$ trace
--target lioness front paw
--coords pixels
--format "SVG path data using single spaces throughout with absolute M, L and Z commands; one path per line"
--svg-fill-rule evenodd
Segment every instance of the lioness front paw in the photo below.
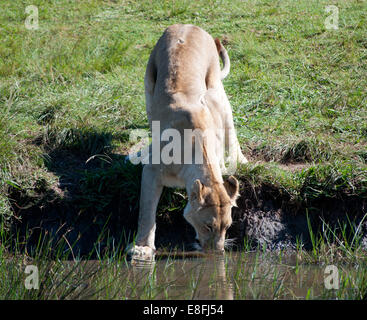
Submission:
M 129 248 L 128 247 L 127 254 L 131 259 L 144 260 L 154 260 L 155 250 L 150 247 L 146 246 L 138 246 L 136 245 Z

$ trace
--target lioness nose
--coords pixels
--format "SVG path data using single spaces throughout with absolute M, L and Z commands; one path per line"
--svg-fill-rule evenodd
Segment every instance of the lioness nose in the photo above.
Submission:
M 225 250 L 224 248 L 215 248 L 208 246 L 210 247 L 205 247 L 204 250 L 205 252 L 218 254 L 222 254 L 226 251 Z

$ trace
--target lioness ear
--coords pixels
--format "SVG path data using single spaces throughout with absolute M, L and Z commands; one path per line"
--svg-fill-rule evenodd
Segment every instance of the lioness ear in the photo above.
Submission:
M 231 176 L 224 182 L 224 186 L 229 196 L 234 203 L 235 201 L 239 195 L 239 183 L 237 179 L 233 176 Z
M 193 184 L 189 198 L 189 201 L 194 204 L 195 204 L 196 200 L 200 205 L 202 205 L 204 204 L 203 190 L 204 186 L 202 184 L 199 179 L 196 179 Z

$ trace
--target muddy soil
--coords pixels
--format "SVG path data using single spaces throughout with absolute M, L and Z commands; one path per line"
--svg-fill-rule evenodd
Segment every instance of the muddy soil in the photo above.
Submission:
M 100 198 L 109 197 L 110 201 L 103 212 L 97 210 L 92 206 L 87 209 L 81 209 L 80 196 L 80 178 L 82 172 L 93 172 L 98 166 L 92 163 L 87 163 L 83 157 L 71 157 L 61 152 L 49 155 L 54 161 L 49 168 L 60 177 L 58 186 L 47 190 L 40 189 L 37 196 L 33 198 L 25 195 L 19 190 L 13 190 L 11 195 L 15 217 L 11 226 L 12 233 L 18 237 L 18 241 L 27 238 L 27 252 L 37 245 L 40 236 L 45 234 L 53 238 L 55 243 L 61 238 L 67 239 L 74 255 L 87 255 L 96 248 L 101 252 L 115 248 L 119 243 L 122 250 L 136 232 L 138 217 L 138 198 L 132 202 L 126 201 L 126 190 L 117 190 L 115 195 L 100 193 Z M 233 224 L 227 233 L 227 237 L 233 239 L 232 249 L 240 250 L 245 242 L 253 249 L 266 245 L 266 249 L 295 249 L 298 243 L 302 242 L 306 250 L 312 248 L 307 217 L 315 233 L 325 227 L 324 222 L 337 234 L 342 222 L 349 224 L 348 219 L 357 227 L 367 209 L 366 200 L 350 198 L 342 199 L 326 199 L 305 205 L 292 203 L 288 197 L 269 186 L 261 186 L 255 189 L 246 181 L 241 181 L 241 195 L 237 202 L 239 208 L 232 208 Z M 183 218 L 182 209 L 164 212 L 157 217 L 156 248 L 193 250 L 195 231 Z M 362 239 L 362 243 L 367 249 L 367 220 L 359 229 Z M 165 207 L 170 207 L 169 201 Z
M 323 198 L 307 203 L 294 203 L 285 195 L 281 194 L 271 186 L 263 185 L 254 190 L 246 181 L 242 181 L 242 190 L 240 199 L 238 201 L 239 208 L 234 208 L 233 213 L 236 230 L 233 235 L 242 240 L 245 239 L 250 243 L 251 247 L 263 247 L 265 244 L 267 249 L 295 249 L 300 242 L 305 249 L 312 249 L 312 244 L 310 234 L 310 227 L 314 234 L 321 233 L 324 231 L 332 232 L 341 239 L 342 228 L 346 225 L 346 234 L 353 239 L 355 233 L 352 230 L 358 230 L 358 234 L 361 238 L 362 245 L 367 249 L 367 221 L 363 218 L 367 211 L 367 201 L 356 197 L 348 197 L 336 199 Z

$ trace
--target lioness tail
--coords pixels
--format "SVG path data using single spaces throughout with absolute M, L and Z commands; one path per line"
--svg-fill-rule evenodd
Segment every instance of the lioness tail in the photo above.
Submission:
M 221 71 L 221 80 L 222 80 L 228 76 L 230 69 L 230 60 L 227 52 L 225 48 L 223 47 L 218 38 L 216 38 L 215 41 L 216 46 L 218 51 L 218 53 L 223 63 L 223 68 Z

